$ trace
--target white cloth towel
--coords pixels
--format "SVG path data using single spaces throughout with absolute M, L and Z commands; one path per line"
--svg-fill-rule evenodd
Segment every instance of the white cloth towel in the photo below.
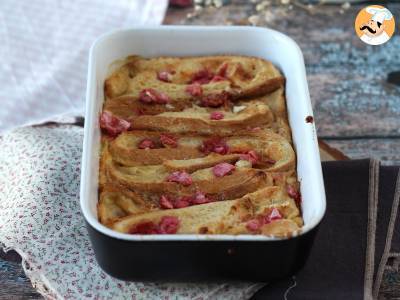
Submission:
M 0 133 L 12 128 L 24 125 L 41 123 L 61 116 L 84 115 L 84 98 L 86 87 L 87 61 L 90 45 L 100 35 L 113 29 L 123 27 L 133 27 L 137 25 L 157 25 L 161 23 L 164 17 L 168 2 L 167 0 L 117 0 L 113 1 L 87 0 L 38 0 L 26 1 L 0 0 L 0 80 L 1 84 L 0 95 L 1 106 L 0 113 Z

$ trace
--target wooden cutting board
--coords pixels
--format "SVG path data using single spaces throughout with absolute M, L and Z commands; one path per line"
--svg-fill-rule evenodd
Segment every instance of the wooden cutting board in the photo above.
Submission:
M 321 161 L 326 161 L 345 160 L 349 160 L 351 159 L 339 150 L 330 146 L 325 142 L 321 139 L 318 139 L 319 149 Z

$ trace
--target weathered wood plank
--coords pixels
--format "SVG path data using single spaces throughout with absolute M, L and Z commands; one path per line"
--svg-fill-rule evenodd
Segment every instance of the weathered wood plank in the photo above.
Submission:
M 371 157 L 376 158 L 381 160 L 383 165 L 400 165 L 400 139 L 352 139 L 350 140 L 324 140 L 328 145 L 339 150 L 344 153 L 352 159 L 367 158 Z
M 325 142 L 321 139 L 318 139 L 318 141 L 320 156 L 321 161 L 334 161 L 349 160 L 351 159 L 342 152 L 337 149 L 332 147 Z
M 391 136 L 400 136 L 400 87 L 387 83 L 386 79 L 389 72 L 400 70 L 400 37 L 395 35 L 390 42 L 381 46 L 369 46 L 362 43 L 355 34 L 353 27 L 355 15 L 365 4 L 350 7 L 343 14 L 339 13 L 341 6 L 324 6 L 316 10 L 315 14 L 311 14 L 304 9 L 295 6 L 290 10 L 281 6 L 272 6 L 261 14 L 255 10 L 255 5 L 248 1 L 232 1 L 232 4 L 218 9 L 210 7 L 204 8 L 197 17 L 182 21 L 181 16 L 192 10 L 173 10 L 166 20 L 167 23 L 220 25 L 221 24 L 249 24 L 247 19 L 251 15 L 259 15 L 258 25 L 272 28 L 284 32 L 296 40 L 302 48 L 306 63 L 311 97 L 313 104 L 319 135 L 328 136 L 378 135 Z M 400 10 L 400 4 L 391 4 L 387 7 L 396 15 Z
M 26 276 L 21 265 L 21 259 L 16 252 L 12 251 L 5 253 L 0 250 L 0 300 L 19 299 L 43 299 L 43 297 L 39 294 L 36 291 L 32 286 L 29 280 Z

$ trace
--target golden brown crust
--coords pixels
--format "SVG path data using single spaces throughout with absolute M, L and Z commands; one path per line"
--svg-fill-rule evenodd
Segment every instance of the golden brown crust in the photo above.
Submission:
M 260 234 L 287 237 L 299 231 L 303 223 L 299 206 L 300 197 L 296 171 L 296 157 L 293 149 L 284 93 L 285 79 L 270 62 L 258 58 L 241 56 L 177 57 L 162 57 L 149 59 L 133 56 L 127 58 L 124 64 L 105 80 L 105 99 L 103 110 L 118 118 L 128 121 L 129 130 L 116 135 L 103 133 L 100 162 L 98 215 L 101 223 L 120 232 L 133 233 L 132 228 L 144 222 L 157 224 L 164 217 L 174 217 L 180 220 L 176 233 L 219 234 Z M 142 100 L 144 89 L 151 89 L 166 96 L 169 101 L 149 99 Z M 190 183 L 186 184 L 169 179 L 176 171 L 190 177 Z M 217 169 L 222 165 L 233 169 L 221 176 Z M 188 92 L 188 87 L 196 81 L 197 93 Z M 208 200 L 203 202 L 195 202 L 197 195 Z M 276 216 L 269 220 L 271 213 Z M 160 72 L 164 73 L 162 81 Z
M 238 169 L 230 175 L 219 177 L 215 177 L 211 175 L 211 170 L 205 169 L 198 170 L 197 172 L 205 171 L 209 173 L 204 177 L 200 177 L 196 178 L 195 172 L 191 173 L 194 182 L 189 186 L 184 186 L 175 182 L 168 182 L 166 179 L 170 173 L 167 168 L 160 166 L 156 168 L 151 167 L 119 167 L 109 162 L 106 172 L 108 180 L 136 191 L 160 193 L 164 192 L 169 193 L 177 194 L 181 193 L 186 194 L 192 194 L 198 191 L 209 194 L 220 194 L 230 198 L 247 190 L 252 190 L 258 187 L 260 183 L 264 183 L 267 175 L 263 171 L 247 168 L 242 170 Z
M 195 132 L 201 134 L 228 134 L 251 127 L 271 124 L 274 119 L 273 115 L 267 105 L 259 103 L 253 103 L 239 113 L 233 113 L 225 112 L 223 120 L 211 120 L 209 112 L 202 108 L 198 107 L 188 109 L 178 112 L 167 112 L 156 115 L 147 115 L 139 116 L 132 122 L 132 129 L 146 130 L 167 131 L 174 133 Z
M 164 216 L 171 216 L 176 217 L 181 221 L 177 233 L 212 234 L 247 234 L 246 223 L 260 214 L 273 208 L 276 208 L 284 212 L 284 217 L 298 213 L 297 207 L 292 204 L 293 200 L 285 196 L 283 191 L 278 187 L 266 187 L 255 192 L 247 194 L 239 199 L 215 202 L 201 205 L 178 209 L 156 211 L 142 214 L 123 217 L 116 220 L 110 227 L 121 232 L 128 233 L 137 224 L 148 221 L 156 223 Z M 295 222 L 284 219 L 286 222 L 272 222 L 261 227 L 260 230 L 264 231 L 267 235 L 272 235 L 276 233 L 279 236 L 285 236 L 301 229 Z
M 133 215 L 151 211 L 155 206 L 145 201 L 141 195 L 132 191 L 117 185 L 113 184 L 106 184 L 101 191 L 98 206 L 98 216 L 100 221 L 104 224 L 108 224 L 116 218 L 118 218 L 129 215 Z
M 163 162 L 163 166 L 164 165 L 168 171 L 184 170 L 191 173 L 197 170 L 202 169 L 209 168 L 223 162 L 230 163 L 234 163 L 240 160 L 240 154 L 229 154 L 223 155 L 212 153 L 205 157 L 188 159 L 177 159 L 167 160 Z
M 105 82 L 105 90 L 108 98 L 112 98 L 120 96 L 124 94 L 138 98 L 140 91 L 145 88 L 153 88 L 166 93 L 176 101 L 191 101 L 192 97 L 185 92 L 186 86 L 190 81 L 194 73 L 205 70 L 211 73 L 217 73 L 225 64 L 229 65 L 226 71 L 229 81 L 210 82 L 203 87 L 205 95 L 213 93 L 219 93 L 228 89 L 232 94 L 233 98 L 241 98 L 252 97 L 274 91 L 284 84 L 284 78 L 276 68 L 269 62 L 255 57 L 237 56 L 225 56 L 191 57 L 180 58 L 174 57 L 165 57 L 149 59 L 144 59 L 136 56 L 128 58 L 126 64 L 111 75 Z M 176 72 L 172 76 L 171 82 L 168 83 L 157 80 L 156 73 L 164 70 Z
M 151 165 L 165 164 L 169 160 L 180 160 L 185 161 L 197 158 L 205 158 L 199 161 L 198 160 L 193 163 L 207 165 L 210 158 L 204 153 L 199 150 L 200 146 L 211 137 L 194 134 L 175 134 L 174 137 L 177 142 L 176 148 L 169 147 L 154 149 L 139 149 L 138 144 L 145 138 L 158 141 L 161 135 L 168 133 L 166 132 L 136 131 L 121 133 L 116 139 L 109 143 L 109 151 L 114 161 L 126 166 Z M 273 160 L 275 163 L 265 167 L 269 171 L 286 171 L 294 168 L 295 164 L 295 154 L 289 142 L 281 136 L 276 134 L 269 130 L 245 131 L 238 131 L 234 134 L 224 135 L 220 137 L 225 141 L 231 152 L 230 155 L 237 153 L 244 153 L 250 150 L 254 150 L 259 154 L 261 161 Z M 227 161 L 236 160 L 241 156 L 236 155 L 228 157 Z M 216 154 L 214 153 L 214 160 L 217 164 Z M 221 162 L 226 160 L 221 157 Z M 166 164 L 170 166 L 171 162 Z

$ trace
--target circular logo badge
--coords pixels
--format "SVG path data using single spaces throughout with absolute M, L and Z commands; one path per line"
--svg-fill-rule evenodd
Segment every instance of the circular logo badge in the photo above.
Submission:
M 371 45 L 380 45 L 385 43 L 391 38 L 394 33 L 395 29 L 395 21 L 393 16 L 391 12 L 386 8 L 382 6 L 378 5 L 371 5 L 362 9 L 358 14 L 355 21 L 355 29 L 356 33 L 361 40 L 365 43 Z

